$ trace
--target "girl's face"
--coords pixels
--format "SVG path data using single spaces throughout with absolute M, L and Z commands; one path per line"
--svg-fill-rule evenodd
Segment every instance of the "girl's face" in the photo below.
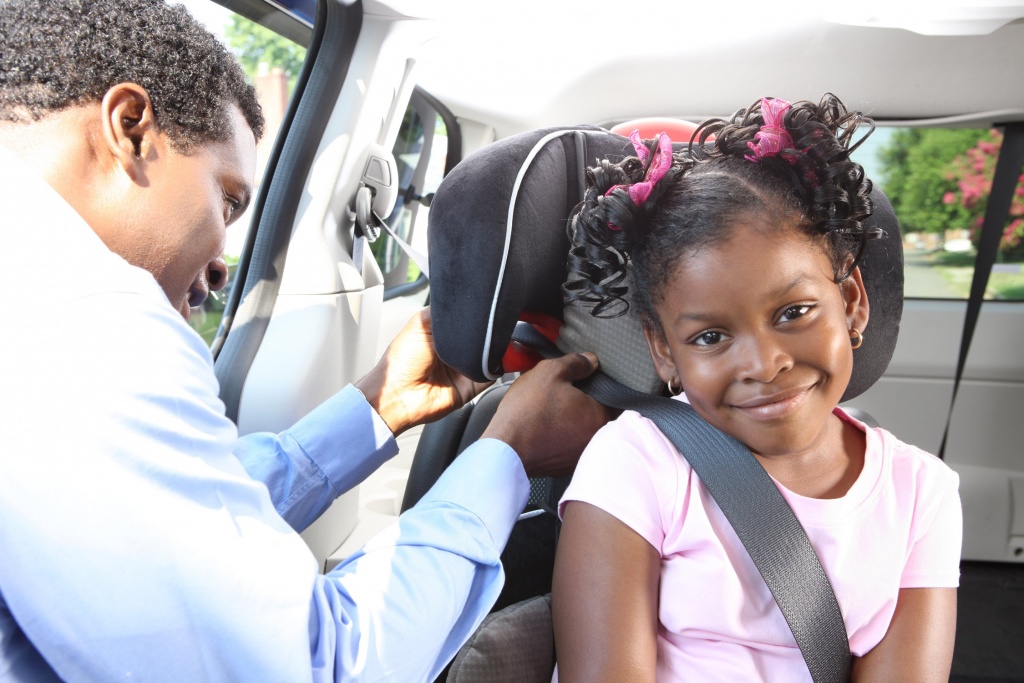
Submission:
M 655 306 L 665 336 L 646 331 L 657 370 L 664 381 L 676 376 L 681 382 L 691 404 L 706 421 L 744 443 L 762 457 L 809 451 L 825 443 L 828 420 L 848 384 L 852 369 L 851 329 L 863 330 L 868 320 L 868 304 L 859 269 L 840 285 L 835 284 L 831 263 L 822 246 L 794 228 L 775 229 L 754 217 L 737 224 L 726 242 L 692 252 L 677 265 L 664 290 L 662 301 Z

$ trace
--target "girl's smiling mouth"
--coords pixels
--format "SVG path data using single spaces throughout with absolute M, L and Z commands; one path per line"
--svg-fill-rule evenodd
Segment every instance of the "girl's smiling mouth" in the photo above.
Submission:
M 756 397 L 737 404 L 732 404 L 732 408 L 740 410 L 749 418 L 760 420 L 770 420 L 787 416 L 797 411 L 803 404 L 816 384 L 804 387 L 779 392 L 766 396 Z

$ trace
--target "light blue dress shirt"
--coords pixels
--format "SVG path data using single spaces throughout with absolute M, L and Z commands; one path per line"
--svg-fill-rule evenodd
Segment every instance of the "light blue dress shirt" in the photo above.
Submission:
M 0 430 L 0 681 L 281 681 L 415 681 L 432 680 L 485 616 L 504 582 L 498 557 L 528 496 L 528 482 L 516 453 L 500 441 L 484 440 L 465 452 L 417 506 L 326 576 L 296 532 L 311 523 L 330 503 L 398 451 L 388 428 L 353 387 L 344 389 L 284 433 L 238 436 L 220 403 L 209 350 L 170 305 L 151 276 L 113 255 L 63 199 L 0 147 L 0 284 L 10 302 L 0 355 Z

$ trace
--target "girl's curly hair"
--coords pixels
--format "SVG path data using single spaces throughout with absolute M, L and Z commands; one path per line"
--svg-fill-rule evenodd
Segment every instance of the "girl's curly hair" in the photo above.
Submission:
M 587 190 L 570 223 L 569 282 L 563 287 L 568 302 L 593 306 L 592 314 L 601 318 L 624 314 L 631 306 L 624 296 L 631 290 L 632 306 L 645 324 L 656 330 L 660 329 L 654 309 L 678 260 L 696 249 L 725 241 L 734 223 L 754 214 L 770 225 L 793 227 L 826 238 L 837 283 L 845 279 L 857 264 L 867 239 L 881 236 L 881 230 L 866 230 L 862 223 L 872 213 L 871 182 L 850 155 L 874 129 L 874 122 L 859 112 L 850 112 L 833 94 L 825 94 L 818 104 L 803 100 L 790 106 L 783 123 L 794 144 L 776 155 L 750 161 L 751 146 L 765 122 L 759 100 L 726 120 L 712 119 L 700 125 L 686 149 L 677 151 L 665 176 L 655 184 L 647 200 L 638 207 L 624 188 L 643 180 L 647 169 L 637 156 L 616 163 L 606 160 L 587 170 Z M 869 128 L 854 144 L 855 133 L 864 126 Z

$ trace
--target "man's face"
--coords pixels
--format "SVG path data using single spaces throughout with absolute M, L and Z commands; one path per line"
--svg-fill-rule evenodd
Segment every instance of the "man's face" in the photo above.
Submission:
M 222 257 L 225 246 L 226 228 L 243 213 L 250 200 L 256 161 L 255 138 L 238 107 L 229 108 L 230 136 L 224 141 L 207 143 L 194 148 L 187 154 L 180 153 L 168 144 L 161 145 L 163 159 L 150 166 L 147 176 L 148 185 L 140 189 L 136 198 L 126 209 L 120 244 L 107 244 L 134 265 L 149 270 L 164 290 L 170 302 L 188 320 L 191 307 L 200 306 L 209 293 L 223 288 L 227 282 L 228 273 Z

